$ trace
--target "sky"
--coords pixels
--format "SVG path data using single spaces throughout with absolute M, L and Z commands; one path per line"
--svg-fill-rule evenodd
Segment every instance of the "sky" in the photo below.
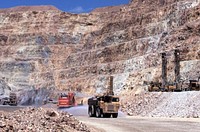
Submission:
M 26 6 L 35 5 L 52 5 L 63 11 L 74 13 L 82 13 L 89 12 L 94 9 L 98 7 L 112 6 L 124 4 L 128 4 L 129 2 L 129 0 L 1 0 L 0 3 L 0 8 L 8 8 L 18 6 L 23 6 L 28 5 Z

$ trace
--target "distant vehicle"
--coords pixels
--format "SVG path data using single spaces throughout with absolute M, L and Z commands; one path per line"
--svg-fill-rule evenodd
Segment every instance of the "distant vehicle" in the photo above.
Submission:
M 71 92 L 67 93 L 69 94 L 61 93 L 61 94 L 58 99 L 58 103 L 57 104 L 58 108 L 65 108 L 74 106 L 78 105 L 76 103 L 75 97 L 75 93 Z
M 3 105 L 17 106 L 17 97 L 16 93 L 11 92 L 9 96 L 9 97 L 2 98 L 0 101 L 0 104 Z
M 114 96 L 113 87 L 113 78 L 111 75 L 110 80 L 110 87 L 108 92 L 104 95 L 96 96 L 88 99 L 88 113 L 89 117 L 105 117 L 110 118 L 112 116 L 113 118 L 117 118 L 118 116 L 118 111 L 120 107 L 119 98 L 120 97 Z
M 200 77 L 198 77 L 198 80 L 189 80 L 190 82 L 189 86 L 189 90 L 200 90 Z
M 52 104 L 57 104 L 59 102 L 57 100 L 50 98 L 45 99 L 43 101 L 43 105 L 51 103 Z

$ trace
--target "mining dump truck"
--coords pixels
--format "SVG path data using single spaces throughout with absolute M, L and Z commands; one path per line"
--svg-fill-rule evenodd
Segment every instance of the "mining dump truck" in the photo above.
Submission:
M 6 105 L 17 106 L 17 97 L 16 93 L 11 92 L 9 96 L 9 97 L 2 98 L 0 102 L 1 102 L 2 105 Z
M 113 78 L 111 75 L 110 80 L 110 87 L 107 93 L 103 95 L 99 96 L 96 96 L 88 99 L 88 113 L 89 117 L 105 117 L 110 118 L 112 116 L 113 118 L 117 118 L 118 116 L 118 111 L 120 107 L 119 98 L 120 97 L 114 96 L 113 87 Z
M 61 94 L 58 99 L 58 105 L 57 103 L 58 108 L 65 108 L 69 107 L 76 106 L 75 97 L 75 93 L 71 92 L 67 93 L 69 94 L 61 93 Z
M 200 78 L 199 76 L 198 80 L 189 80 L 190 82 L 189 86 L 189 90 L 200 90 Z

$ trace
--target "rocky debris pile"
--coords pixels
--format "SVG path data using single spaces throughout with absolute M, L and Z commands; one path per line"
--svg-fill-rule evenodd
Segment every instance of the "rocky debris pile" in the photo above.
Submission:
M 140 116 L 159 117 L 172 117 L 191 118 L 199 118 L 200 116 L 200 110 L 199 112 L 200 106 L 200 101 L 199 103 L 200 97 L 200 92 L 195 91 L 191 91 L 189 92 L 175 92 L 169 93 L 161 92 L 145 93 L 138 95 L 133 96 L 127 101 L 122 102 L 122 111 L 127 113 L 128 115 L 133 116 Z
M 84 124 L 71 115 L 65 112 L 58 112 L 52 109 L 34 108 L 30 108 L 32 107 L 24 109 L 23 109 L 16 111 L 12 113 L 0 113 L 0 131 L 47 131 L 56 131 L 54 132 L 63 131 L 70 132 L 83 131 L 90 132 L 91 130 Z
M 128 97 L 128 100 L 130 101 L 124 100 L 124 102 L 122 102 L 122 108 L 121 108 L 123 112 L 124 112 L 131 116 L 139 116 L 137 115 L 145 116 L 154 109 L 156 108 L 156 107 L 159 103 L 162 97 L 160 97 L 162 93 L 143 93 L 139 94 L 136 94 L 130 97 Z
M 200 116 L 200 101 L 199 103 L 200 96 L 200 92 L 192 91 L 188 92 L 174 93 L 165 93 L 161 96 L 163 96 L 167 99 L 166 100 L 162 100 L 164 101 L 159 105 L 153 111 L 149 113 L 150 116 L 157 117 L 178 117 L 195 118 L 199 118 Z

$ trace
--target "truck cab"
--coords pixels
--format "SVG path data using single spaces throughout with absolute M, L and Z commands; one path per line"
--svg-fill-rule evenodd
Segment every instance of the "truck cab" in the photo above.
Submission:
M 58 99 L 58 104 L 56 105 L 60 108 L 63 108 L 75 106 L 76 105 L 75 98 L 75 93 L 71 92 L 67 93 L 69 94 L 63 93 L 61 93 Z

